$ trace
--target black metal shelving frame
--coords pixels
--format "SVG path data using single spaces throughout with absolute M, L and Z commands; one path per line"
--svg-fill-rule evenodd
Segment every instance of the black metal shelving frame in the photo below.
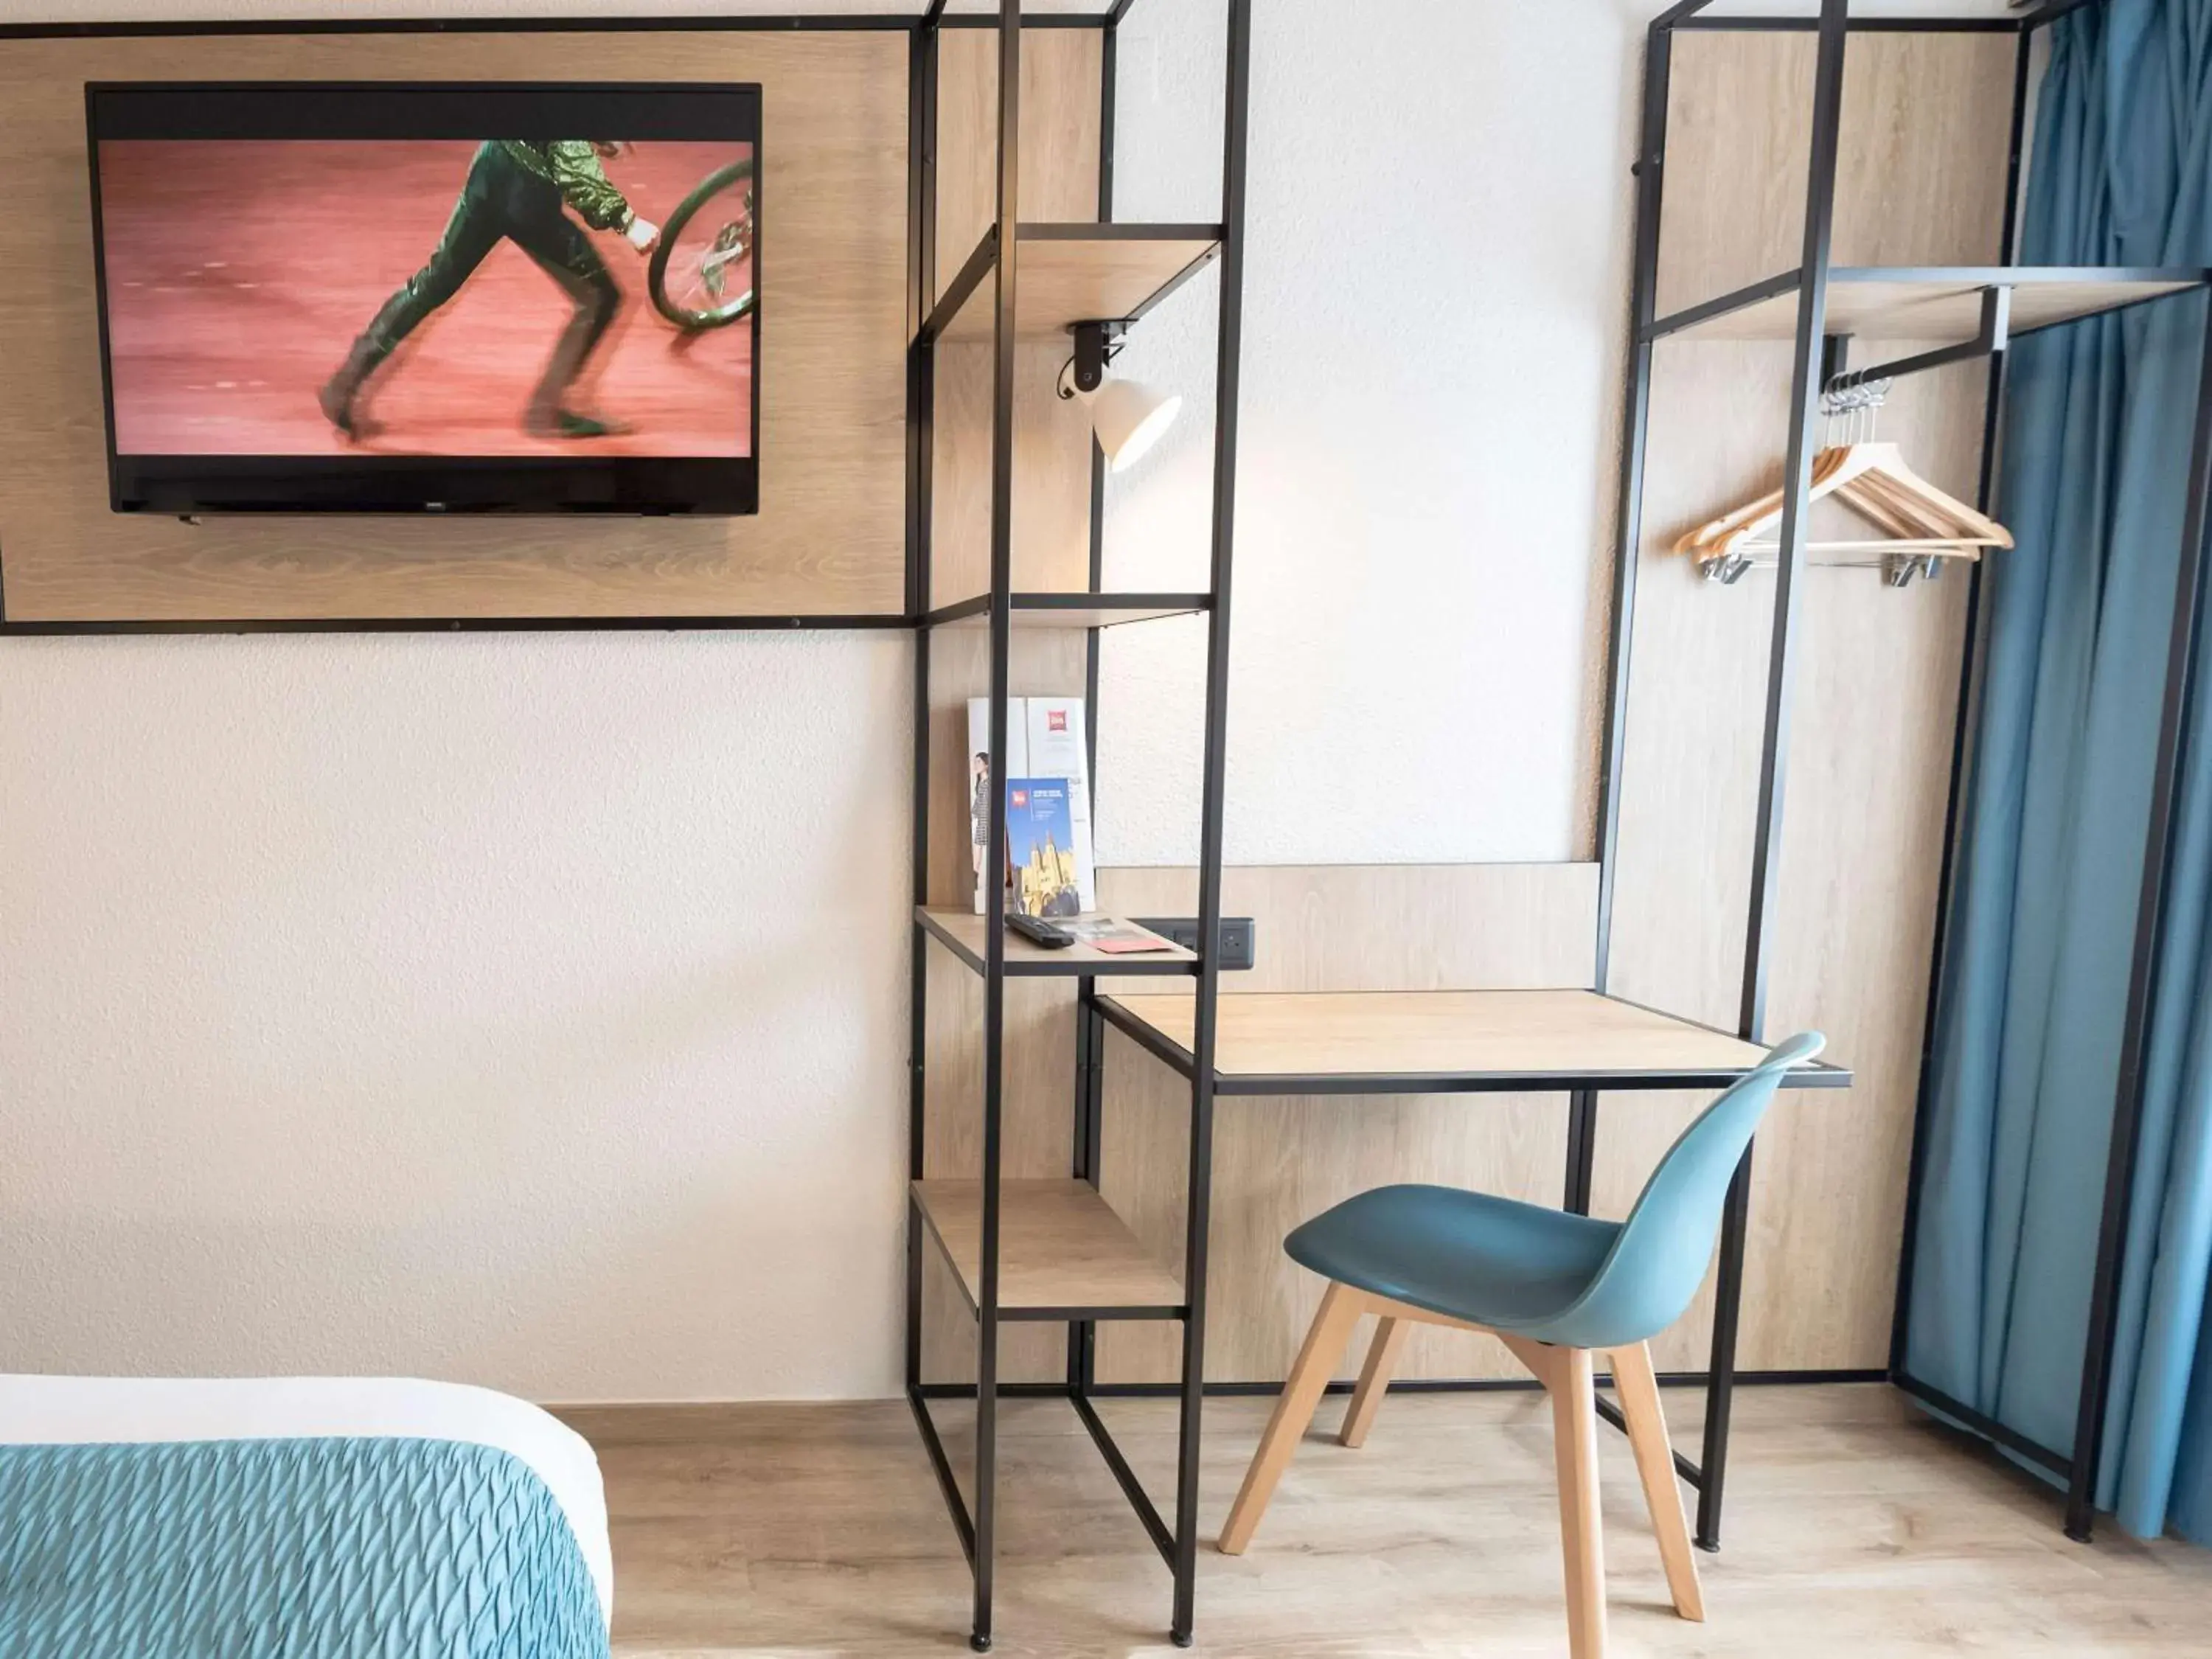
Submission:
M 1048 958 L 1009 957 L 1003 884 L 988 883 L 979 951 L 928 914 L 931 642 L 937 629 L 981 624 L 989 629 L 991 777 L 1005 778 L 1012 643 L 1017 619 L 1086 630 L 1086 731 L 1095 775 L 1100 622 L 1081 613 L 1112 610 L 1135 620 L 1197 613 L 1207 624 L 1199 894 L 1200 939 L 1219 939 L 1225 785 L 1225 731 L 1245 212 L 1252 0 L 1231 0 L 1228 9 L 1222 218 L 1218 225 L 1117 226 L 1112 219 L 1117 33 L 1134 0 L 1092 18 L 1050 20 L 1103 32 L 1098 223 L 1070 227 L 1018 223 L 1022 30 L 1021 0 L 1000 0 L 999 30 L 994 224 L 940 294 L 937 293 L 936 172 L 939 29 L 951 20 L 935 0 L 914 27 L 910 89 L 909 276 L 916 327 L 908 356 L 908 611 L 919 629 L 915 672 L 912 978 L 905 1370 L 908 1397 L 974 1577 L 972 1647 L 990 1647 L 998 1501 L 997 1407 L 1001 1397 L 1048 1394 L 1068 1400 L 1172 1574 L 1171 1641 L 1187 1647 L 1194 1632 L 1218 956 L 1209 944 L 1189 960 L 1132 958 L 1065 967 Z M 1024 594 L 1013 590 L 1013 450 L 1018 294 L 1024 246 L 1077 239 L 1199 240 L 1213 244 L 1127 314 L 1101 320 L 1117 336 L 1218 256 L 1220 270 L 1210 586 L 1204 592 L 1109 594 L 1102 592 L 1104 462 L 1092 445 L 1088 592 Z M 1191 1073 L 1188 1210 L 1179 1304 L 1001 1307 L 1003 1094 L 1007 979 L 1049 975 L 1074 979 L 1077 993 L 1072 1177 L 1097 1188 L 1102 1135 L 1102 1050 L 1097 979 L 1150 974 L 1194 979 L 1199 1066 Z M 980 1249 L 968 1293 L 977 1327 L 975 1383 L 931 1382 L 923 1377 L 922 1278 L 932 1228 L 925 1211 L 928 952 L 944 949 L 983 981 Z M 993 398 L 989 592 L 935 606 L 932 584 L 932 457 L 937 349 L 961 307 L 981 303 L 988 283 L 992 319 Z M 1147 1491 L 1095 1407 L 1097 1325 L 1114 1319 L 1176 1320 L 1182 1325 L 1176 1488 L 1169 1517 Z M 1013 1321 L 1064 1324 L 1068 1342 L 1066 1379 L 1048 1386 L 1000 1383 L 999 1327 Z M 965 1496 L 931 1408 L 939 1401 L 973 1401 L 976 1429 L 971 1501 Z M 984 868 L 1003 868 L 1006 840 L 1005 792 L 994 791 Z
M 1605 989 L 1609 952 L 1654 346 L 1660 340 L 1794 291 L 1793 374 L 1749 912 L 1738 1035 L 1761 1038 L 1776 920 L 1778 869 L 1798 646 L 1816 416 L 1822 391 L 1980 358 L 1989 362 L 1978 505 L 1991 503 L 2005 390 L 2010 294 L 2040 280 L 2175 283 L 2161 293 L 2121 295 L 2106 310 L 2202 290 L 2212 278 L 2206 270 L 2039 270 L 2013 265 L 2033 44 L 2039 31 L 2090 0 L 2055 0 L 2012 18 L 1850 18 L 1848 0 L 1820 0 L 1817 16 L 1705 16 L 1711 0 L 1685 0 L 1657 17 L 1648 29 L 1639 143 L 1629 355 L 1601 779 L 1597 989 Z M 1965 787 L 1970 775 L 1989 624 L 1980 565 L 1970 566 L 1967 637 L 1948 796 L 1929 1006 L 1923 1040 L 1904 1240 L 1888 1373 L 1896 1386 L 2064 1482 L 2068 1535 L 2090 1538 L 2113 1361 L 2114 1325 L 2140 1134 L 2148 1034 L 2158 1002 L 2178 789 L 2196 734 L 2191 717 L 2212 549 L 2212 333 L 2208 333 L 2191 447 L 2183 537 L 2147 839 L 2073 1450 L 2047 1448 L 1910 1374 L 1905 1346 L 1941 987 Z M 1851 33 L 2010 33 L 2017 40 L 2000 266 L 1982 271 L 1939 268 L 1850 271 L 1830 267 L 1845 52 Z M 1672 46 L 1678 32 L 1809 30 L 1818 35 L 1802 259 L 1794 269 L 1663 317 L 1656 314 Z M 1829 282 L 1850 278 L 1961 284 L 1980 289 L 1980 325 L 1973 338 L 1856 372 L 1845 368 L 1849 337 L 1826 331 Z M 1714 1382 L 1735 1373 L 1735 1319 L 1753 1172 L 1748 1152 L 1729 1189 L 1722 1233 L 1719 1297 L 1711 1362 Z M 1727 1430 L 1724 1392 L 1717 1420 L 1709 1415 L 1697 1537 L 1710 1548 L 1717 1538 Z M 1570 1139 L 1585 1194 L 1595 1130 L 1595 1097 L 1577 1096 Z

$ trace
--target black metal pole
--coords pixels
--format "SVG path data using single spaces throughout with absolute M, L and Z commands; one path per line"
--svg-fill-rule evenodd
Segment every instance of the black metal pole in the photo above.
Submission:
M 980 1652 L 991 1645 L 995 1531 L 995 1471 L 1006 969 L 1006 759 L 1010 665 L 1015 372 L 1018 365 L 1017 246 L 1020 137 L 1021 0 L 1000 0 L 993 372 L 990 648 L 990 773 L 993 792 L 986 868 L 983 1161 L 979 1270 L 974 1621 L 969 1644 Z
M 1656 316 L 1658 257 L 1663 218 L 1664 163 L 1670 92 L 1672 27 L 1655 23 L 1647 36 L 1638 150 L 1633 169 L 1637 182 L 1631 314 L 1612 592 L 1613 617 L 1601 746 L 1596 842 L 1599 877 L 1594 987 L 1602 993 L 1607 987 L 1613 910 L 1618 872 L 1619 818 L 1625 759 L 1654 347 L 1646 335 Z
M 1095 1016 L 1096 979 L 1086 975 L 1079 980 L 1075 1010 L 1077 1048 L 1075 1159 L 1078 1176 L 1097 1185 L 1094 1075 L 1103 1032 Z M 1123 7 L 1109 15 L 1102 26 L 1100 122 L 1097 216 L 1101 223 L 1111 222 L 1118 65 L 1118 27 Z M 1096 628 L 1086 630 L 1085 699 L 1086 757 L 1093 823 L 1098 822 L 1097 757 L 1101 635 Z M 1091 454 L 1088 588 L 1093 593 L 1102 591 L 1106 472 L 1103 456 L 1094 437 Z M 1095 1374 L 1095 1324 L 1082 1321 L 1068 1327 L 1067 1374 L 1071 1390 L 1079 1395 L 1088 1391 Z
M 1095 978 L 1080 978 L 1075 1008 L 1077 1045 L 1073 1163 L 1075 1177 L 1097 1188 L 1101 1176 L 1101 1097 L 1105 1026 L 1097 1010 Z M 1079 1398 L 1087 1397 L 1096 1381 L 1097 1325 L 1093 1320 L 1072 1321 L 1067 1329 L 1066 1378 L 1069 1392 Z
M 927 608 L 931 580 L 934 344 L 917 338 L 932 298 L 933 240 L 927 233 L 935 209 L 934 130 L 938 39 L 933 27 L 916 27 L 909 44 L 909 132 L 908 264 L 910 346 L 908 355 L 908 610 L 917 619 Z M 916 907 L 927 904 L 930 676 L 933 636 L 925 627 L 915 635 L 912 861 L 912 896 Z M 927 1175 L 927 980 L 928 938 L 918 918 L 910 924 L 909 1179 L 919 1181 Z M 921 1382 L 922 1256 L 919 1214 L 909 1204 L 906 1285 L 906 1381 L 910 1390 Z
M 1763 1040 L 1768 975 L 1776 917 L 1797 626 L 1801 607 L 1821 353 L 1823 349 L 1848 19 L 1848 0 L 1821 0 L 1798 301 L 1777 587 L 1771 633 L 1739 1035 L 1752 1042 Z M 1752 1152 L 1748 1147 L 1730 1183 L 1723 1212 L 1697 1530 L 1698 1545 L 1710 1551 L 1719 1547 L 1742 1272 L 1751 1189 Z
M 927 186 L 924 173 L 925 142 L 923 133 L 927 75 L 925 40 L 927 32 L 918 24 L 908 37 L 908 95 L 907 269 L 908 323 L 905 532 L 905 611 L 911 623 L 927 607 L 919 580 L 919 507 L 921 456 L 919 431 L 921 411 L 918 396 L 919 337 L 930 301 L 922 290 L 922 248 L 921 233 Z
M 1191 1644 L 1194 1625 L 1217 1036 L 1225 808 L 1225 769 L 1245 241 L 1252 14 L 1252 0 L 1229 0 L 1224 110 L 1223 225 L 1217 370 L 1218 403 L 1199 882 L 1200 969 L 1195 999 L 1185 1259 L 1186 1314 L 1180 1412 L 1171 1639 L 1177 1647 Z
M 938 297 L 939 167 L 941 33 L 933 23 L 918 31 L 926 68 L 921 86 L 926 105 L 918 130 L 923 147 L 921 163 L 923 189 L 920 223 L 915 232 L 920 249 L 919 320 L 927 318 Z M 931 592 L 925 584 L 918 612 L 929 610 Z
M 1088 1083 L 1091 1063 L 1091 1050 L 1095 1034 L 1088 1014 L 1092 980 L 1079 979 L 1074 1008 L 1076 1052 L 1071 1165 L 1073 1178 L 1097 1185 L 1097 1176 L 1090 1161 L 1091 1141 L 1088 1123 Z M 1082 1396 L 1089 1387 L 1085 1359 L 1092 1346 L 1095 1326 L 1091 1321 L 1071 1319 L 1065 1327 L 1065 1378 L 1070 1395 Z
M 1571 1093 L 1563 1207 L 1570 1212 L 1588 1215 L 1591 1200 L 1598 1109 L 1598 1091 L 1583 1088 Z
M 906 1286 L 903 1366 L 907 1390 L 910 1398 L 917 1393 L 922 1382 L 921 1294 L 923 1261 L 923 1219 L 910 1186 L 906 1207 L 905 1283 Z
M 1072 1164 L 1073 1176 L 1097 1188 L 1099 1182 L 1098 1077 L 1105 1032 L 1095 1008 L 1095 978 L 1085 976 L 1079 979 L 1074 1012 L 1076 1024 L 1076 1067 Z M 1066 1378 L 1069 1393 L 1079 1398 L 1086 1397 L 1095 1379 L 1096 1322 L 1090 1320 L 1071 1321 L 1066 1328 Z
M 2115 1321 L 2132 1202 L 2153 1024 L 2157 1015 L 2169 922 L 2175 810 L 2196 737 L 2194 714 L 2205 601 L 2208 530 L 2212 525 L 2212 321 L 2208 321 L 2203 348 L 2151 810 L 2139 896 L 2136 933 L 2079 1400 L 2065 1522 L 2067 1535 L 2086 1543 L 2092 1534 L 2112 1375 Z
M 1118 31 L 1121 13 L 1117 10 L 1103 27 L 1101 52 L 1101 95 L 1097 218 L 1103 225 L 1113 220 L 1115 149 L 1117 122 Z M 1088 586 L 1093 593 L 1102 591 L 1106 471 L 1103 453 L 1094 439 L 1091 450 L 1090 532 Z M 1097 706 L 1100 633 L 1096 628 L 1088 631 L 1086 661 L 1086 738 L 1090 747 L 1094 795 L 1096 781 Z
M 1083 1154 L 1089 1178 L 1096 1187 L 1103 1172 L 1103 1104 L 1104 1066 L 1107 1038 L 1105 1020 L 1097 1007 L 1094 981 L 1092 992 L 1084 999 L 1084 1010 L 1089 1031 L 1088 1066 L 1085 1079 L 1086 1096 L 1082 1121 L 1085 1144 Z M 1096 1387 L 1096 1326 L 1086 1322 L 1082 1334 L 1078 1391 L 1086 1396 Z
M 1607 663 L 1595 839 L 1599 869 L 1593 988 L 1604 992 L 1608 983 L 1612 915 L 1617 879 L 1620 808 L 1624 770 L 1654 346 L 1645 336 L 1655 315 L 1657 262 L 1661 233 L 1672 39 L 1671 27 L 1655 22 L 1647 33 L 1638 146 L 1632 172 L 1637 181 L 1630 318 L 1612 592 L 1612 628 Z M 1599 1103 L 1597 1091 L 1582 1089 L 1570 1097 L 1564 1206 L 1577 1213 L 1588 1213 L 1593 1182 Z
M 1095 993 L 1086 1006 L 1086 1022 L 1090 1029 L 1089 1059 L 1083 1124 L 1086 1142 L 1083 1157 L 1094 1184 L 1103 1170 L 1103 1101 L 1106 1047 L 1106 1023 L 1097 1006 Z
M 1114 149 L 1115 142 L 1118 68 L 1118 30 L 1121 11 L 1117 9 L 1102 27 L 1100 143 L 1097 163 L 1098 186 L 1097 216 L 1100 223 L 1111 223 L 1113 214 Z M 1107 473 L 1104 457 L 1094 436 L 1091 449 L 1088 587 L 1094 594 L 1103 590 L 1103 560 Z M 1095 628 L 1087 630 L 1085 678 L 1086 740 L 1094 824 L 1098 820 L 1096 802 L 1097 787 L 1097 749 L 1098 726 L 1097 708 L 1101 648 L 1101 631 Z
M 1754 1042 L 1761 1039 L 1778 888 L 1780 836 L 1786 791 L 1789 727 L 1796 661 L 1794 647 L 1800 610 L 1820 356 L 1823 344 L 1846 29 L 1846 0 L 1821 0 L 1811 164 L 1808 171 L 1804 246 L 1799 276 L 1792 390 L 1775 607 L 1771 630 L 1750 905 L 1739 1023 L 1739 1035 Z
M 1979 717 L 1988 620 L 1983 564 L 1978 560 L 1969 571 L 1965 635 L 1939 872 L 1937 902 L 1918 1073 L 1889 1354 L 1893 1381 L 1905 1375 L 1910 1304 L 1917 1262 L 1917 1237 L 1936 1065 L 1939 1014 L 1952 916 L 1958 859 Z M 2023 27 L 2016 40 L 2006 189 L 1998 263 L 2008 267 L 2014 258 L 2033 49 L 2033 32 Z M 1984 513 L 1992 512 L 1996 497 L 2008 349 L 1990 355 L 1987 375 L 1976 505 Z
M 1731 1178 L 1724 1201 L 1716 1273 L 1714 1311 L 1706 1395 L 1706 1415 L 1702 1434 L 1695 1543 L 1710 1553 L 1720 1548 L 1722 1513 L 1732 1412 L 1745 1255 L 1747 1245 L 1754 1146 L 1747 1146 Z

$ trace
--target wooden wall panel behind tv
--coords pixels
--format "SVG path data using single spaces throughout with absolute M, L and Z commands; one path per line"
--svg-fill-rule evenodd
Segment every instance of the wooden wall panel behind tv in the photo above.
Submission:
M 9 157 L 10 210 L 0 221 L 0 592 L 9 622 L 343 618 L 737 617 L 896 614 L 904 610 L 903 477 L 908 50 L 901 33 L 608 32 L 16 40 L 0 43 L 0 147 Z M 201 524 L 109 512 L 82 85 L 89 79 L 707 80 L 760 82 L 764 88 L 761 513 L 745 519 L 313 517 L 214 519 Z

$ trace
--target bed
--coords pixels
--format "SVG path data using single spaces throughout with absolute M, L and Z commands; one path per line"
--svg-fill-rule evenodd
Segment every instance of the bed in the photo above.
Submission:
M 0 1376 L 0 1654 L 19 1659 L 606 1659 L 613 1576 L 603 1486 L 589 1443 L 540 1409 L 490 1390 L 412 1380 L 307 1379 L 185 1381 Z

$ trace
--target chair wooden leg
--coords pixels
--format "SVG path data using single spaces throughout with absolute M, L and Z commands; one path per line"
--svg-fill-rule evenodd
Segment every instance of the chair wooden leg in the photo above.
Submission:
M 1243 1553 L 1310 1419 L 1365 1306 L 1362 1294 L 1340 1283 L 1331 1282 L 1281 1394 L 1217 1543 L 1221 1553 L 1233 1555 Z
M 1623 1416 L 1656 1535 L 1672 1600 L 1679 1615 L 1687 1620 L 1704 1621 L 1702 1591 L 1674 1469 L 1673 1454 L 1648 1345 L 1640 1343 L 1611 1352 L 1611 1363 Z
M 1592 1357 L 1589 1350 L 1557 1349 L 1556 1369 L 1549 1390 L 1553 1405 L 1571 1654 L 1573 1659 L 1602 1659 L 1606 1648 L 1606 1605 Z
M 1387 1316 L 1381 1317 L 1340 1433 L 1340 1444 L 1354 1449 L 1363 1445 L 1387 1389 L 1399 1355 L 1411 1328 L 1404 1319 Z

